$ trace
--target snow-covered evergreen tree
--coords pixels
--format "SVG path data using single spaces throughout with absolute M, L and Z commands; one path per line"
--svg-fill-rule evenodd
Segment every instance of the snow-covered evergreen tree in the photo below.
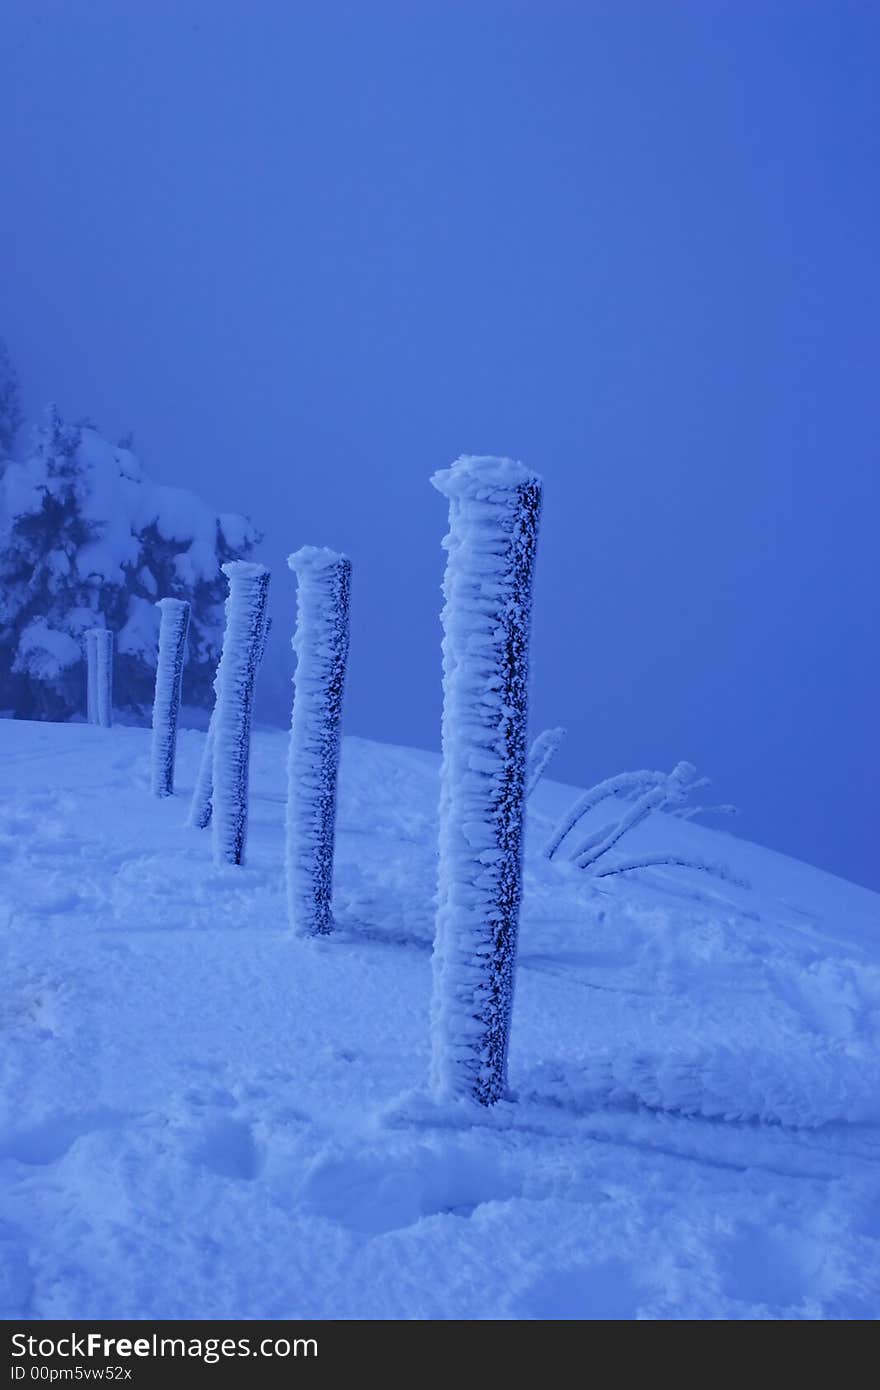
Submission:
M 187 601 L 166 597 L 156 602 L 161 614 L 152 726 L 151 755 L 151 788 L 154 795 L 164 797 L 173 795 L 177 731 L 191 606 Z
M 66 426 L 55 408 L 50 406 L 27 460 L 8 464 L 0 481 L 0 705 L 20 717 L 64 719 L 82 710 L 82 636 L 89 627 L 104 626 L 116 632 L 116 703 L 129 712 L 146 718 L 153 692 L 159 616 L 154 600 L 161 594 L 187 599 L 193 607 L 188 637 L 187 698 L 192 704 L 211 704 L 213 677 L 220 651 L 225 587 L 220 564 L 249 554 L 258 535 L 243 517 L 215 514 L 189 492 L 152 483 L 132 453 L 106 442 L 91 428 Z
M 226 621 L 221 658 L 216 679 L 216 697 L 213 744 L 212 801 L 213 856 L 216 863 L 240 864 L 244 862 L 247 835 L 250 738 L 255 678 L 263 650 L 270 571 L 263 565 L 239 561 L 225 564 L 222 569 L 229 581 L 229 594 L 226 605 Z
M 0 472 L 2 472 L 3 462 L 11 455 L 15 440 L 23 420 L 23 416 L 20 403 L 20 393 L 18 377 L 4 342 L 0 339 Z
M 349 640 L 349 613 L 351 565 L 347 557 L 325 548 L 305 547 L 289 556 L 288 563 L 298 579 L 298 613 L 293 645 L 297 659 L 288 766 L 286 869 L 289 918 L 293 930 L 302 935 L 322 935 L 332 931 L 332 893 L 337 783 L 340 747 L 341 716 Z
M 443 1098 L 471 1097 L 487 1106 L 505 1094 L 508 1042 L 513 999 L 520 899 L 532 579 L 542 498 L 541 480 L 518 462 L 490 457 L 464 457 L 431 480 L 450 505 L 443 615 L 444 701 L 443 705 L 438 907 L 433 965 L 434 981 L 432 1009 L 433 1081 L 435 1092 Z

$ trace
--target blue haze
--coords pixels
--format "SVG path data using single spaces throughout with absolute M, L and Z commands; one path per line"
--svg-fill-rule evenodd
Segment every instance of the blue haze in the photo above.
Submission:
M 880 7 L 873 3 L 496 0 L 336 3 L 5 0 L 0 13 L 0 329 L 21 369 L 30 414 L 52 397 L 71 418 L 88 413 L 110 437 L 132 428 L 143 463 L 157 479 L 192 487 L 221 509 L 248 510 L 266 531 L 279 669 L 295 590 L 282 558 L 305 542 L 345 549 L 355 563 L 348 731 L 384 740 L 436 747 L 440 705 L 438 608 L 445 506 L 427 479 L 461 452 L 511 453 L 545 474 L 546 500 L 534 632 L 534 723 L 570 729 L 555 771 L 575 783 L 687 756 L 742 808 L 741 833 L 880 889 L 877 818 L 878 604 L 878 220 Z M 284 720 L 289 693 L 280 678 L 264 711 Z

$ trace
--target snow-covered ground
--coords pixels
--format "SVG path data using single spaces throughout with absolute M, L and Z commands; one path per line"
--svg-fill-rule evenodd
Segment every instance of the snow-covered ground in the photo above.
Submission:
M 426 1078 L 439 760 L 434 755 L 347 739 L 342 753 L 336 900 L 340 929 L 327 940 L 296 940 L 286 926 L 283 843 L 286 737 L 262 732 L 254 738 L 249 856 L 245 868 L 213 867 L 208 833 L 183 827 L 205 734 L 181 733 L 176 797 L 161 801 L 149 795 L 148 730 L 0 722 L 0 920 L 3 960 L 0 1150 L 0 1316 L 11 1317 L 723 1318 L 876 1317 L 880 1303 L 880 897 L 716 830 L 655 815 L 633 835 L 629 849 L 677 849 L 728 863 L 749 890 L 676 868 L 589 883 L 578 869 L 542 859 L 539 850 L 574 789 L 543 783 L 532 801 L 510 1072 L 517 1100 L 484 1113 L 435 1109 L 418 1093 Z

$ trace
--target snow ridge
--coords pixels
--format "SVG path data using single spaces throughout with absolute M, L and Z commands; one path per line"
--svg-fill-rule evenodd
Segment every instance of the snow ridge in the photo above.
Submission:
M 438 897 L 433 968 L 432 1035 L 432 1083 L 441 1100 L 471 1095 L 486 1106 L 504 1097 L 521 891 L 523 800 L 526 760 L 528 657 L 532 579 L 541 503 L 541 480 L 511 460 L 464 457 L 431 480 L 450 502 L 443 612 L 444 704 L 443 708 Z
M 288 785 L 286 835 L 286 868 L 289 920 L 296 933 L 323 936 L 332 930 L 332 885 L 341 716 L 349 638 L 351 564 L 346 556 L 325 548 L 305 547 L 289 556 L 288 563 L 298 579 L 298 614 L 293 646 L 297 658 L 288 763 Z

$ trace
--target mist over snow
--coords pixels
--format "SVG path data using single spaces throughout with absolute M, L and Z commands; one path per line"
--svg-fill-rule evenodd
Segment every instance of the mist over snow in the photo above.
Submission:
M 441 694 L 437 661 L 442 505 L 425 480 L 462 451 L 521 457 L 547 481 L 535 596 L 535 724 L 568 728 L 557 774 L 586 786 L 625 767 L 670 766 L 682 755 L 713 774 L 720 799 L 736 802 L 751 837 L 879 888 L 873 808 L 880 676 L 876 630 L 879 397 L 875 384 L 880 280 L 874 132 L 880 125 L 878 10 L 867 4 L 740 6 L 506 0 L 282 4 L 5 0 L 0 55 L 1 331 L 20 370 L 29 417 L 56 398 L 67 420 L 90 414 L 110 440 L 133 429 L 137 455 L 155 481 L 192 490 L 212 508 L 251 515 L 267 535 L 261 557 L 280 573 L 267 669 L 277 677 L 259 717 L 288 721 L 293 581 L 280 578 L 286 554 L 304 544 L 328 545 L 351 556 L 356 571 L 348 707 L 350 726 L 367 737 L 436 748 Z

